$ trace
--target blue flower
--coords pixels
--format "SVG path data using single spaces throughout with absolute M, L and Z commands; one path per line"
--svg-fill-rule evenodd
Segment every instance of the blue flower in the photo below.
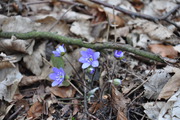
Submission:
M 83 69 L 88 68 L 90 66 L 94 67 L 98 67 L 99 65 L 99 61 L 97 59 L 99 58 L 100 54 L 100 52 L 95 52 L 91 49 L 87 49 L 86 51 L 81 51 L 81 55 L 83 56 L 79 59 L 79 62 L 83 63 L 82 68 Z
M 55 67 L 53 67 L 53 72 L 55 73 L 51 73 L 49 76 L 50 79 L 54 80 L 52 84 L 52 86 L 57 86 L 58 84 L 58 86 L 63 82 L 65 77 L 65 73 L 63 69 L 61 68 L 59 69 Z
M 54 53 L 55 57 L 59 57 L 64 55 L 66 51 L 65 47 L 64 49 L 64 43 L 62 46 L 58 46 L 54 52 L 53 50 L 53 55 Z
M 124 53 L 121 51 L 115 50 L 114 52 L 114 56 L 118 59 L 122 60 L 124 57 Z

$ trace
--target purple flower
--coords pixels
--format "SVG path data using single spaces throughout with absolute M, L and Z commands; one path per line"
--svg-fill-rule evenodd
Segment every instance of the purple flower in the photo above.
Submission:
M 63 69 L 61 68 L 59 69 L 55 67 L 53 67 L 53 72 L 55 73 L 51 73 L 49 76 L 50 79 L 54 80 L 53 84 L 52 82 L 52 86 L 56 86 L 61 84 L 64 80 L 65 76 L 65 73 Z
M 118 59 L 123 59 L 124 57 L 124 53 L 121 51 L 115 50 L 114 52 L 114 56 Z
M 79 59 L 79 62 L 83 63 L 82 68 L 83 69 L 88 68 L 90 66 L 94 67 L 98 67 L 99 65 L 99 63 L 97 59 L 99 58 L 100 54 L 100 52 L 95 52 L 91 49 L 87 49 L 86 51 L 81 51 L 81 55 L 83 56 Z
M 62 46 L 58 46 L 54 52 L 53 50 L 53 55 L 54 53 L 55 57 L 59 57 L 64 55 L 66 51 L 65 47 L 64 49 L 64 43 Z

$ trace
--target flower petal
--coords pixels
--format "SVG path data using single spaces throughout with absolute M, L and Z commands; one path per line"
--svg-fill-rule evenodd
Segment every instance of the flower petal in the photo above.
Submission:
M 60 53 L 61 52 L 65 52 L 65 50 L 63 46 L 59 46 Z
M 88 56 L 87 51 L 81 51 L 81 55 L 84 57 L 87 57 Z
M 61 72 L 60 71 L 58 68 L 54 67 L 52 69 L 54 72 L 55 73 Z
M 49 76 L 50 79 L 55 80 L 56 80 L 56 76 L 58 76 L 54 73 L 51 73 Z
M 88 62 L 84 63 L 83 62 L 82 69 L 84 69 L 90 66 L 90 63 L 86 63 Z
M 54 81 L 54 83 L 53 81 L 51 85 L 53 86 L 53 87 L 58 85 L 62 83 L 58 81 Z
M 56 56 L 54 57 L 59 57 L 60 55 L 60 53 L 56 51 L 52 51 L 52 53 Z
M 97 61 L 93 61 L 92 64 L 93 67 L 98 67 L 99 66 L 99 62 L 96 60 Z
M 95 52 L 93 56 L 94 60 L 98 59 L 100 55 L 100 52 Z
M 63 73 L 64 76 L 65 74 L 65 73 L 62 67 L 61 69 L 60 67 L 59 72 Z
M 79 62 L 84 63 L 86 62 L 85 58 L 83 57 L 82 56 L 79 60 Z

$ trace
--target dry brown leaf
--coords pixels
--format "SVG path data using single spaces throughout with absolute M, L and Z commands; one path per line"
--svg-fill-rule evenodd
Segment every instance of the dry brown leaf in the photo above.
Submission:
M 7 53 L 14 53 L 18 52 L 28 54 L 32 54 L 33 50 L 34 42 L 35 44 L 34 40 L 25 40 L 17 39 L 14 37 L 10 38 L 12 39 L 4 39 L 0 41 L 0 51 L 5 51 Z
M 60 21 L 52 28 L 52 26 L 53 24 L 57 22 L 57 21 L 54 17 L 50 16 L 48 16 L 42 19 L 36 20 L 36 23 L 40 23 L 41 25 L 37 27 L 38 32 L 39 31 L 43 31 L 41 32 L 45 31 L 44 32 L 51 30 L 49 29 L 53 28 L 52 29 L 51 32 L 55 32 L 60 35 L 65 36 L 67 36 L 68 35 L 70 31 L 69 30 L 69 25 L 65 23 L 67 22 Z
M 125 114 L 119 110 L 118 109 L 117 118 L 116 120 L 128 120 Z
M 25 63 L 27 68 L 31 70 L 33 74 L 34 73 L 36 75 L 40 75 L 42 71 L 41 72 L 41 68 L 43 65 L 43 56 L 45 59 L 45 53 L 46 45 L 47 41 L 46 41 L 42 43 L 38 46 L 38 48 L 31 54 L 33 55 L 28 55 L 23 58 L 23 60 Z
M 178 68 L 173 68 L 173 72 L 175 73 L 166 84 L 163 88 L 158 97 L 158 99 L 163 99 L 161 98 L 165 99 L 168 99 L 169 98 L 179 89 L 180 85 L 180 69 Z
M 125 99 L 122 93 L 119 92 L 113 84 L 112 86 L 112 106 L 117 110 L 119 111 L 117 112 L 123 112 L 125 114 L 127 111 L 127 105 L 125 104 L 129 103 L 129 99 Z
M 137 20 L 130 21 L 129 24 L 131 24 L 137 29 L 134 29 L 134 32 L 144 33 L 148 35 L 150 35 L 148 36 L 152 39 L 159 40 L 164 40 L 171 37 L 173 35 L 173 31 L 169 30 L 168 28 L 163 26 L 160 24 L 156 24 L 152 22 L 145 20 L 139 19 L 135 19 Z
M 5 19 L 5 20 L 2 24 L 2 31 L 5 32 L 15 32 L 24 33 L 29 32 L 34 30 L 35 25 L 29 18 L 25 17 L 17 16 L 12 16 L 14 17 L 9 17 Z
M 22 77 L 21 73 L 19 72 L 18 68 L 6 68 L 1 70 L 0 71 L 0 100 L 3 99 L 9 102 L 11 102 L 15 93 L 17 88 L 18 88 L 18 84 L 20 81 Z
M 91 29 L 90 22 L 88 21 L 76 21 L 72 23 L 70 30 L 71 32 L 77 35 L 79 35 L 83 38 L 85 38 L 90 42 L 94 42 L 95 39 L 91 36 L 91 32 L 92 28 Z
M 77 114 L 79 110 L 79 106 L 78 105 L 79 101 L 76 99 L 74 100 L 72 100 L 73 106 L 73 116 Z
M 30 85 L 34 83 L 39 81 L 44 80 L 44 77 L 38 76 L 23 76 L 23 77 L 20 83 L 19 82 L 19 86 L 25 86 Z
M 145 92 L 144 96 L 149 99 L 157 99 L 158 96 L 164 86 L 170 78 L 171 77 L 167 71 L 163 70 L 157 70 L 152 76 L 151 75 L 149 79 L 148 77 L 148 81 L 143 85 L 145 90 Z
M 180 111 L 179 113 L 180 109 L 180 103 L 179 105 L 180 101 L 180 88 L 165 104 L 162 108 L 159 114 L 158 120 L 180 120 Z
M 43 111 L 43 107 L 42 103 L 38 102 L 35 102 L 30 108 L 27 114 L 28 114 L 28 118 L 31 118 L 31 120 L 36 119 L 41 116 L 41 115 Z
M 142 13 L 152 16 L 157 16 L 159 17 L 165 14 L 169 11 L 173 9 L 173 8 L 177 6 L 177 4 L 171 0 L 162 0 L 164 1 L 159 0 L 155 0 L 149 3 L 150 4 L 145 5 L 143 11 L 142 9 Z
M 65 86 L 61 87 L 56 87 L 58 86 L 54 87 L 51 87 L 50 90 L 52 94 L 53 92 L 53 94 L 62 98 L 74 97 L 74 96 L 76 92 L 76 91 L 72 86 L 64 87 Z
M 80 13 L 73 11 L 68 11 L 67 13 L 67 9 L 62 9 L 60 15 L 61 17 L 63 14 L 63 18 L 62 19 L 68 22 L 76 21 L 83 20 L 88 20 L 94 18 L 92 16 Z
M 153 53 L 159 54 L 163 57 L 165 57 L 172 58 L 172 59 L 177 57 L 178 56 L 178 52 L 172 47 L 174 46 L 169 45 L 155 44 L 151 45 L 148 46 Z
M 143 106 L 145 110 L 144 111 L 151 120 L 158 120 L 158 116 L 159 116 L 161 110 L 165 104 L 165 102 L 148 102 L 143 105 Z
M 107 15 L 109 20 L 110 24 L 115 25 L 117 25 L 119 27 L 123 27 L 125 25 L 125 21 L 120 17 L 116 15 L 114 15 L 110 13 L 106 12 Z
M 89 107 L 89 112 L 93 114 L 97 112 L 96 111 L 102 108 L 103 104 L 102 102 L 94 102 L 90 108 Z

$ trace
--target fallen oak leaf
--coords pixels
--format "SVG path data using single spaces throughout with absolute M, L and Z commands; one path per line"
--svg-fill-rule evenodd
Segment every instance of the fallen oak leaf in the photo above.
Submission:
M 51 93 L 55 95 L 56 96 L 63 98 L 74 97 L 74 96 L 76 92 L 76 90 L 71 86 L 66 87 L 64 86 L 60 87 L 54 86 L 56 87 L 51 87 L 50 89 Z
M 43 107 L 42 103 L 41 103 L 37 101 L 37 102 L 34 103 L 30 108 L 27 114 L 28 114 L 28 118 L 32 119 L 36 119 L 36 118 L 40 117 L 43 111 Z
M 165 85 L 160 93 L 158 97 L 158 99 L 163 99 L 161 98 L 165 99 L 168 99 L 169 98 L 179 89 L 180 85 L 180 75 L 179 77 L 180 73 L 180 69 L 178 68 L 172 68 L 173 72 L 175 73 L 169 80 Z
M 178 52 L 172 47 L 174 46 L 169 45 L 155 44 L 151 45 L 148 46 L 151 52 L 152 51 L 154 53 L 159 54 L 163 57 L 166 57 L 174 59 L 175 58 L 178 56 Z

